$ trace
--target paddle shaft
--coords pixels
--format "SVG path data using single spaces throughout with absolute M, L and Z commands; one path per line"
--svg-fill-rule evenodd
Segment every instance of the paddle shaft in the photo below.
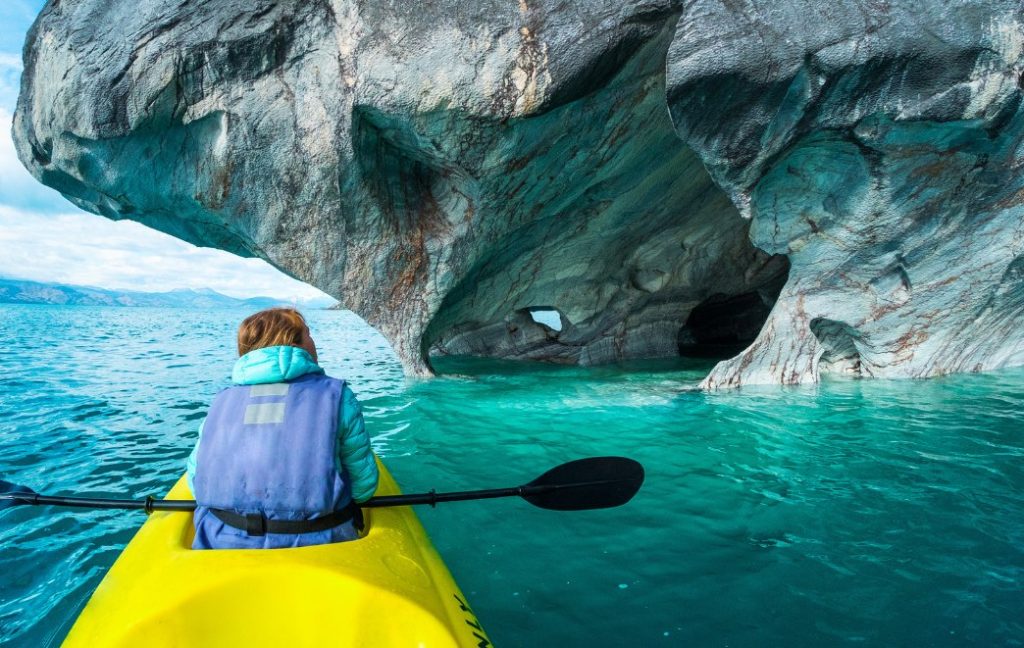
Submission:
M 371 508 L 410 505 L 430 504 L 433 508 L 438 503 L 456 501 L 461 501 L 487 499 L 526 495 L 531 494 L 530 489 L 534 487 L 526 486 L 519 487 L 470 491 L 439 493 L 432 491 L 426 493 L 402 495 L 382 496 L 375 497 L 359 505 L 364 508 Z M 545 489 L 549 487 L 535 487 Z
M 51 496 L 32 493 L 30 494 L 3 494 L 0 498 L 15 500 L 22 504 L 37 505 L 51 505 L 80 508 L 135 510 L 143 510 L 150 512 L 157 510 L 180 511 L 193 511 L 196 507 L 196 502 L 192 500 L 159 500 L 149 497 L 144 500 Z
M 196 500 L 161 500 L 150 498 L 143 500 L 51 496 L 38 494 L 3 494 L 0 498 L 16 500 L 20 503 L 34 505 L 50 505 L 81 508 L 158 511 L 193 511 L 196 507 Z M 375 508 L 427 504 L 433 506 L 442 502 L 474 500 L 517 496 L 550 490 L 553 486 L 530 487 L 522 486 L 512 488 L 440 493 L 433 492 L 414 494 L 375 497 L 361 504 L 362 508 Z
M 559 484 L 536 484 L 532 483 L 516 487 L 508 488 L 438 493 L 431 491 L 427 493 L 375 497 L 361 504 L 360 507 L 365 508 L 428 504 L 432 506 L 442 502 L 477 500 L 517 496 L 524 498 L 562 490 L 602 486 L 619 483 L 622 479 L 597 479 L 587 481 Z
M 519 496 L 534 506 L 554 510 L 581 510 L 619 506 L 629 501 L 641 486 L 644 478 L 643 467 L 636 461 L 620 457 L 593 457 L 565 463 L 550 470 L 531 482 L 517 487 L 440 493 L 433 490 L 427 493 L 373 497 L 359 506 L 366 508 L 374 508 L 428 504 L 432 506 L 444 502 L 490 499 Z M 53 496 L 29 492 L 0 492 L 0 503 L 65 506 L 83 508 L 144 510 L 148 513 L 158 510 L 169 511 L 191 511 L 196 509 L 195 500 L 158 500 L 151 496 L 140 500 Z M 13 486 L 10 482 L 1 482 L 8 487 Z

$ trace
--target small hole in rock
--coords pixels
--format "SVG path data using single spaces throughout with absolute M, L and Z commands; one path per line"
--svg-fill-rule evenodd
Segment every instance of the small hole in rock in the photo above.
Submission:
M 533 307 L 527 309 L 533 321 L 549 328 L 555 331 L 561 331 L 563 326 L 561 313 L 556 309 L 548 307 Z

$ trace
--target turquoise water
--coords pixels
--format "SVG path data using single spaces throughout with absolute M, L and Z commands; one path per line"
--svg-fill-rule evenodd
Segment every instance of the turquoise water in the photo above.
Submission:
M 634 501 L 620 509 L 571 513 L 547 512 L 513 500 L 459 503 L 419 511 L 422 520 L 498 646 L 822 646 L 912 646 L 1021 645 L 1024 638 L 1024 370 L 919 382 L 835 382 L 812 388 L 764 388 L 712 394 L 690 390 L 708 366 L 674 361 L 595 369 L 557 368 L 488 361 L 452 360 L 440 364 L 449 376 L 408 383 L 383 339 L 348 313 L 323 311 L 308 314 L 327 370 L 348 378 L 363 401 L 376 447 L 406 490 L 461 489 L 522 484 L 559 462 L 590 455 L 621 454 L 641 460 L 648 480 Z M 225 382 L 233 359 L 233 330 L 245 312 L 31 306 L 0 307 L 0 476 L 48 492 L 137 497 L 163 492 L 179 476 L 210 397 Z M 16 646 L 57 645 L 103 574 L 144 518 L 136 513 L 20 508 L 0 513 L 0 644 Z

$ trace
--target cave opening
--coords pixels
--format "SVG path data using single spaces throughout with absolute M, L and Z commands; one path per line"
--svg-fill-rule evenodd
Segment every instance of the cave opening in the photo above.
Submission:
M 819 361 L 819 371 L 823 374 L 845 375 L 851 377 L 861 377 L 866 374 L 870 375 L 862 360 L 860 348 L 864 341 L 860 333 L 854 328 L 845 322 L 824 318 L 814 318 L 809 324 L 809 328 L 824 349 Z
M 564 317 L 560 311 L 551 307 L 529 307 L 526 310 L 534 322 L 550 329 L 556 332 L 560 332 L 563 327 L 563 319 Z
M 787 258 L 783 257 L 784 262 L 780 264 L 781 270 L 758 288 L 738 294 L 713 293 L 697 305 L 690 313 L 685 323 L 678 333 L 677 340 L 679 355 L 684 357 L 723 360 L 736 356 L 753 342 L 759 334 L 788 278 L 790 266 Z

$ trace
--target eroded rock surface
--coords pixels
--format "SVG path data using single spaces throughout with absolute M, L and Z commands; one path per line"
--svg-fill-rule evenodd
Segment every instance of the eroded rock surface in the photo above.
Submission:
M 1022 229 L 1020 72 L 1024 37 L 1017 3 L 805 2 L 589 2 L 552 5 L 527 2 L 395 2 L 224 0 L 136 3 L 66 0 L 48 3 L 29 36 L 14 134 L 20 157 L 34 175 L 84 208 L 114 218 L 131 218 L 196 243 L 261 257 L 338 298 L 388 337 L 409 373 L 429 374 L 429 353 L 465 353 L 589 364 L 753 343 L 746 351 L 717 367 L 705 385 L 814 381 L 822 371 L 913 376 L 1024 363 Z M 559 328 L 537 323 L 530 312 L 557 309 Z
M 835 372 L 860 376 L 919 377 L 958 371 L 975 371 L 1024 362 L 1024 285 L 1021 281 L 1024 247 L 1024 200 L 1021 93 L 1024 64 L 1024 16 L 1020 2 L 950 3 L 875 2 L 824 3 L 792 0 L 784 3 L 689 3 L 668 55 L 668 100 L 679 135 L 700 154 L 716 181 L 752 221 L 751 240 L 760 250 L 788 256 L 792 264 L 788 281 L 756 342 L 737 357 L 720 364 L 704 382 L 710 387 L 748 383 L 816 381 L 821 373 Z

